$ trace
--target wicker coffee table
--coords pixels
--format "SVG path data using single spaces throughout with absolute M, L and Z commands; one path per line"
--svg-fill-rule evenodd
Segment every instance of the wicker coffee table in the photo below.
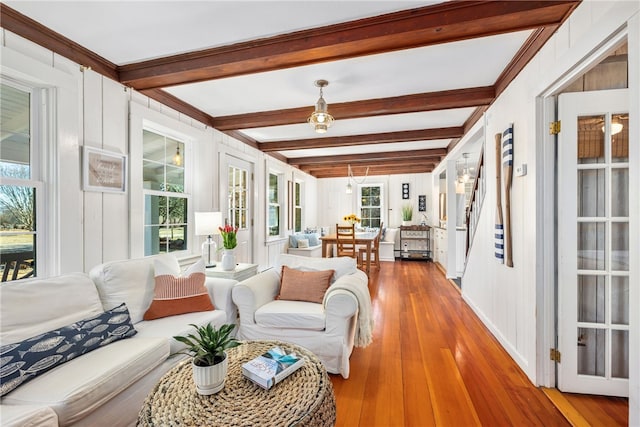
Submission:
M 206 396 L 199 395 L 196 391 L 192 376 L 191 360 L 183 361 L 164 375 L 147 397 L 139 414 L 137 426 L 312 426 L 334 426 L 336 418 L 335 399 L 332 384 L 323 365 L 315 355 L 307 350 L 295 345 L 274 341 L 250 341 L 227 351 L 229 362 L 228 374 L 224 388 L 217 394 Z M 294 351 L 305 359 L 305 364 L 295 372 L 269 390 L 265 390 L 254 384 L 243 376 L 241 370 L 242 364 L 264 353 L 277 344 L 287 352 Z

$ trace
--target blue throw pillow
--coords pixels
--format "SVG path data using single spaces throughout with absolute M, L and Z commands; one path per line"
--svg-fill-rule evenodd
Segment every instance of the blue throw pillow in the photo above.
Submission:
M 317 233 L 303 234 L 293 234 L 289 236 L 289 248 L 298 248 L 298 239 L 304 239 L 308 240 L 309 247 L 317 246 L 321 244 L 319 237 Z
M 5 345 L 0 348 L 0 397 L 4 395 L 37 376 L 57 366 L 84 354 L 115 341 L 135 335 L 137 332 L 132 325 L 129 312 L 124 303 L 112 309 L 97 316 L 79 321 L 67 326 L 29 338 L 24 341 Z

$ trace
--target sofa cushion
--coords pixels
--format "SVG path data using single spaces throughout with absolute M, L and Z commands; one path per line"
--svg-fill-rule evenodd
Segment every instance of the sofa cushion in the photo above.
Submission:
M 63 364 L 36 378 L 3 397 L 2 403 L 9 405 L 45 405 L 54 409 L 58 416 L 60 425 L 68 425 L 84 417 L 127 388 L 163 362 L 169 356 L 169 344 L 167 338 L 145 339 L 136 337 L 118 341 L 77 358 L 71 363 Z
M 162 264 L 156 260 L 154 264 L 155 268 L 155 283 L 154 298 L 150 306 L 143 316 L 143 320 L 151 320 L 186 313 L 215 310 L 205 285 L 205 266 L 204 261 L 200 260 L 194 264 L 181 276 L 176 276 L 167 271 Z
M 94 284 L 86 274 L 80 273 L 73 273 L 50 278 L 13 281 L 3 283 L 0 287 L 0 343 L 5 344 L 20 342 L 26 339 L 70 324 L 76 321 L 100 314 L 104 312 L 98 293 Z
M 138 333 L 135 338 L 148 338 L 163 337 L 169 341 L 171 354 L 174 354 L 187 347 L 171 337 L 178 335 L 184 336 L 194 331 L 190 324 L 203 325 L 210 323 L 215 326 L 218 327 L 227 322 L 226 313 L 221 310 L 215 310 L 213 311 L 195 312 L 156 319 L 149 321 L 142 321 L 135 325 L 136 329 Z
M 263 305 L 255 311 L 255 320 L 258 325 L 269 328 L 308 330 L 325 330 L 325 313 L 322 304 L 298 301 L 276 300 Z
M 317 246 L 321 244 L 317 233 L 306 233 L 304 234 L 293 234 L 289 236 L 289 247 L 295 248 L 299 248 L 299 240 L 308 240 L 308 246 Z
M 79 321 L 59 329 L 47 332 L 18 343 L 8 344 L 0 347 L 0 372 L 2 372 L 2 383 L 0 387 L 0 396 L 7 394 L 19 386 L 52 369 L 75 358 L 118 340 L 136 335 L 136 331 L 131 323 L 127 307 L 123 304 L 111 310 L 90 318 Z
M 315 258 L 289 254 L 279 254 L 276 263 L 275 268 L 280 272 L 283 265 L 296 269 L 306 271 L 336 270 L 331 282 L 334 282 L 344 275 L 349 274 L 354 274 L 357 270 L 357 266 L 356 259 L 349 257 L 319 258 Z
M 384 235 L 382 239 L 382 241 L 387 242 L 395 242 L 396 236 L 398 229 L 390 228 L 386 228 L 384 231 Z
M 152 257 L 108 262 L 94 267 L 89 274 L 98 290 L 104 309 L 109 309 L 125 302 L 130 312 L 133 324 L 140 322 L 153 299 L 155 283 L 154 260 L 162 262 L 175 275 L 180 275 L 180 265 L 173 254 L 163 254 Z
M 37 405 L 1 405 L 0 409 L 2 424 L 3 427 L 58 427 L 58 418 L 54 410 L 49 407 Z
M 335 272 L 334 270 L 312 271 L 304 271 L 290 268 L 284 265 L 281 271 L 281 277 L 279 293 L 276 299 L 296 301 L 304 301 L 318 303 L 322 303 L 326 291 L 331 284 L 331 280 Z

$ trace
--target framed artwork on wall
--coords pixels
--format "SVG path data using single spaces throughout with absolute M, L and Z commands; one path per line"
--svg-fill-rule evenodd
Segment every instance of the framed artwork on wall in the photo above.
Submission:
M 418 211 L 420 212 L 424 212 L 427 210 L 426 205 L 426 195 L 419 195 L 418 198 Z
M 108 192 L 115 192 L 122 193 L 126 192 L 127 184 L 127 155 L 96 148 L 88 146 L 84 146 L 83 153 L 83 187 L 84 191 Z
M 402 186 L 402 199 L 408 199 L 410 198 L 409 191 L 409 183 L 403 183 Z

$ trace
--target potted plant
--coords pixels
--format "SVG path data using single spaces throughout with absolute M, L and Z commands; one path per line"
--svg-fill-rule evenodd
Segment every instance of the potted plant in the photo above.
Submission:
M 202 395 L 208 395 L 217 393 L 224 387 L 228 366 L 227 356 L 225 350 L 239 345 L 239 343 L 231 334 L 236 325 L 232 324 L 224 324 L 217 329 L 208 323 L 202 326 L 190 324 L 195 330 L 195 334 L 189 334 L 185 336 L 174 336 L 173 338 L 187 346 L 187 348 L 177 353 L 190 355 L 192 359 L 193 376 L 197 392 Z
M 221 260 L 221 268 L 226 271 L 234 270 L 236 266 L 234 250 L 237 245 L 237 235 L 238 227 L 234 227 L 227 224 L 223 227 L 219 227 L 219 231 L 222 236 L 223 244 L 223 254 Z
M 411 219 L 412 221 L 413 211 L 413 207 L 411 204 L 407 203 L 402 206 L 402 225 L 405 226 L 410 225 Z

